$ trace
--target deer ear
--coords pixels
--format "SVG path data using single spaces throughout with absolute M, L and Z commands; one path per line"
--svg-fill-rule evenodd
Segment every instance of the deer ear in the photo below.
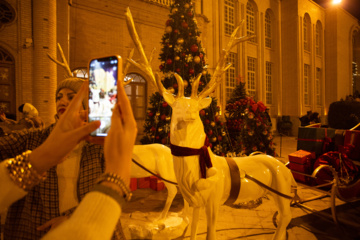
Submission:
M 175 99 L 174 95 L 171 93 L 164 91 L 163 93 L 163 97 L 166 102 L 171 106 L 172 106 L 173 102 L 174 104 Z
M 206 108 L 211 104 L 212 100 L 212 98 L 208 97 L 206 98 L 204 98 L 199 101 L 199 110 L 202 109 Z

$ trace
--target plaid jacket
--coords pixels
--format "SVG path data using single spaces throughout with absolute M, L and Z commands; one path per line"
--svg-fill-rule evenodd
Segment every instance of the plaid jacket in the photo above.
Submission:
M 46 180 L 35 187 L 23 198 L 14 203 L 8 210 L 4 231 L 4 240 L 11 239 L 11 240 L 18 239 L 40 239 L 46 232 L 37 231 L 36 228 L 51 219 L 60 216 L 59 209 L 58 180 L 55 167 L 48 170 Z M 102 146 L 89 143 L 86 143 L 82 150 L 79 174 L 77 184 L 77 191 L 79 203 L 86 193 L 90 191 L 97 179 L 105 169 L 104 155 Z M 45 141 L 54 127 L 54 124 L 42 130 L 30 130 L 26 129 L 21 131 L 15 132 L 11 135 L 0 138 L 0 161 L 14 157 L 27 150 L 33 150 Z M 121 228 L 115 232 L 113 239 L 121 239 L 122 232 Z

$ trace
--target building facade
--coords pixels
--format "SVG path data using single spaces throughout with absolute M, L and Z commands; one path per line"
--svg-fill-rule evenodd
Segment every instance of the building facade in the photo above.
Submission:
M 213 72 L 221 51 L 226 45 L 232 32 L 241 22 L 240 35 L 255 34 L 253 39 L 233 49 L 227 60 L 233 64 L 227 72 L 223 83 L 214 94 L 223 113 L 230 94 L 240 80 L 245 81 L 248 93 L 268 107 L 274 124 L 280 116 L 289 115 L 293 123 L 293 134 L 297 135 L 297 128 L 300 124 L 299 118 L 310 110 L 319 112 L 322 118 L 322 123 L 326 123 L 327 110 L 330 104 L 360 90 L 360 82 L 357 67 L 360 63 L 360 26 L 358 20 L 340 7 L 332 6 L 324 8 L 309 0 L 280 1 L 276 0 L 193 0 L 196 18 L 201 34 L 202 46 L 205 48 L 209 72 Z M 23 103 L 30 102 L 36 107 L 47 125 L 54 122 L 55 106 L 55 90 L 58 83 L 64 78 L 66 71 L 49 60 L 47 53 L 61 60 L 57 47 L 59 42 L 71 68 L 77 76 L 85 76 L 90 59 L 115 54 L 121 55 L 125 61 L 134 45 L 129 35 L 124 15 L 126 8 L 130 7 L 140 39 L 148 57 L 156 47 L 152 63 L 153 69 L 157 70 L 160 63 L 157 57 L 160 52 L 160 42 L 165 29 L 165 23 L 168 18 L 170 0 L 52 0 L 2 0 L 0 4 L 1 17 L 0 22 L 0 106 L 6 109 L 8 114 L 17 115 L 17 107 Z M 126 73 L 127 78 L 133 78 L 133 82 L 126 89 L 131 101 L 138 124 L 140 139 L 149 97 L 156 88 L 151 84 L 143 73 L 131 66 Z M 140 55 L 135 51 L 133 59 L 138 60 Z

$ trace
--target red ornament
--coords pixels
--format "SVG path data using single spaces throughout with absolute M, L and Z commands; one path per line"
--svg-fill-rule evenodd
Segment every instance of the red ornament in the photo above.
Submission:
M 200 113 L 201 116 L 205 116 L 205 110 L 201 110 Z
M 166 22 L 166 26 L 168 26 L 172 23 L 172 19 L 168 19 Z
M 162 65 L 160 65 L 159 68 L 161 70 L 165 67 Z
M 189 68 L 191 69 L 189 69 L 189 74 L 194 74 L 194 69 Z
M 178 88 L 178 84 L 176 83 L 174 83 L 173 86 L 174 89 L 177 89 Z
M 162 105 L 162 107 L 166 108 L 168 105 L 168 103 L 167 102 L 163 102 Z
M 209 124 L 210 122 L 209 118 L 208 120 L 207 118 L 205 121 L 206 124 Z
M 155 126 L 154 128 L 153 126 L 151 129 L 152 132 L 155 132 L 156 130 Z
M 155 114 L 153 112 L 149 112 L 148 115 L 150 117 L 151 117 Z
M 161 141 L 161 143 L 165 145 L 167 142 L 167 138 L 163 138 Z
M 178 33 L 179 31 L 180 30 L 176 29 L 175 28 L 174 33 Z
M 176 72 L 180 73 L 181 69 L 179 67 L 178 69 L 177 67 Z
M 172 59 L 168 58 L 170 59 L 167 59 L 167 64 L 170 65 L 172 64 Z
M 158 136 L 156 136 L 156 138 L 158 141 L 160 137 Z
M 195 53 L 196 52 L 198 51 L 198 46 L 195 44 L 193 44 L 190 48 L 191 51 Z
M 184 53 L 182 53 L 182 56 L 185 57 L 187 55 Z
M 219 121 L 219 117 L 217 115 L 215 118 L 215 122 L 218 122 Z
M 191 11 L 190 11 L 186 14 L 190 17 L 192 17 L 192 15 L 193 15 Z
M 210 137 L 213 133 L 214 132 L 210 129 L 208 132 L 208 134 Z
M 218 137 L 218 141 L 222 141 L 222 136 L 219 135 Z
M 203 54 L 201 52 L 199 55 L 200 58 L 203 58 Z
M 187 29 L 188 28 L 188 24 L 186 22 L 182 22 L 181 24 L 183 28 Z
M 166 118 L 166 115 L 164 114 L 162 115 L 161 116 L 161 120 L 163 120 L 163 122 Z
M 188 67 L 190 65 L 186 64 L 185 63 L 185 67 Z

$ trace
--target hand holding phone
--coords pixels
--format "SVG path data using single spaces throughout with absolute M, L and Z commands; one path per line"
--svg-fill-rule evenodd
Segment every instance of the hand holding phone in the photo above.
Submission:
M 89 64 L 89 99 L 88 103 L 89 107 L 88 121 L 90 122 L 98 120 L 101 122 L 101 126 L 95 131 L 90 134 L 91 136 L 106 137 L 111 124 L 111 118 L 113 109 L 117 100 L 117 85 L 119 80 L 121 85 L 121 81 L 123 80 L 122 75 L 122 58 L 117 55 L 105 57 L 100 58 L 92 59 Z

